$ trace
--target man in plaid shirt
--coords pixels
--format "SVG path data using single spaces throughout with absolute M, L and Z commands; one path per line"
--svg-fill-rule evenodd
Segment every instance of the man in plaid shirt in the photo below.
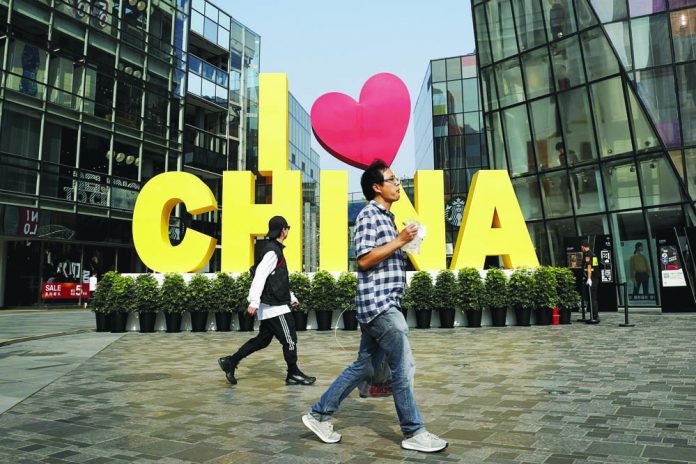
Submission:
M 355 242 L 358 268 L 358 284 L 356 301 L 357 317 L 361 327 L 361 340 L 357 360 L 345 369 L 331 385 L 321 398 L 302 419 L 304 424 L 326 443 L 337 443 L 342 436 L 333 430 L 331 418 L 344 398 L 364 380 L 373 375 L 373 358 L 382 353 L 386 356 L 392 375 L 393 397 L 404 438 L 401 444 L 402 448 L 426 452 L 436 452 L 447 448 L 447 442 L 426 431 L 416 403 L 411 380 L 416 369 L 408 340 L 408 326 L 400 310 L 400 302 L 406 283 L 404 255 L 400 249 L 414 238 L 417 232 L 416 225 L 410 225 L 398 233 L 391 210 L 392 203 L 400 199 L 400 181 L 383 161 L 377 160 L 370 165 L 362 175 L 361 186 L 368 203 L 357 217 Z

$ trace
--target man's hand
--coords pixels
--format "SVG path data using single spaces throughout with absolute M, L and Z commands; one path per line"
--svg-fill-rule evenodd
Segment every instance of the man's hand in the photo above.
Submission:
M 300 305 L 299 301 L 296 300 L 291 303 L 292 308 L 298 308 Z
M 398 234 L 397 239 L 404 245 L 410 242 L 416 236 L 418 231 L 418 227 L 414 224 L 411 224 L 406 227 Z
M 587 279 L 586 284 L 589 288 L 590 287 L 592 286 L 592 281 L 591 279 Z
M 252 316 L 254 316 L 256 314 L 257 308 L 252 306 L 249 306 L 247 309 L 247 313 Z

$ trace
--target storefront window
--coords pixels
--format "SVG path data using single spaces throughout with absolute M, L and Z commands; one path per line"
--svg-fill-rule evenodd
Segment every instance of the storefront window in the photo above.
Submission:
M 567 262 L 567 258 L 565 250 L 565 239 L 568 237 L 576 237 L 577 235 L 575 224 L 573 219 L 562 219 L 562 220 L 547 221 L 548 234 L 552 253 L 552 259 L 551 264 L 555 266 L 565 267 Z
M 572 215 L 570 195 L 570 184 L 567 171 L 563 171 L 546 174 L 541 177 L 542 195 L 546 217 L 555 217 L 568 216 Z
M 546 231 L 543 222 L 529 222 L 527 224 L 528 230 L 534 246 L 539 262 L 547 265 L 551 263 L 551 260 L 548 245 L 549 247 Z
M 632 211 L 611 215 L 611 226 L 615 247 L 617 263 L 617 270 L 619 281 L 629 283 L 629 304 L 639 306 L 653 306 L 657 304 L 656 289 L 653 271 L 655 262 L 653 241 L 649 239 L 642 211 Z

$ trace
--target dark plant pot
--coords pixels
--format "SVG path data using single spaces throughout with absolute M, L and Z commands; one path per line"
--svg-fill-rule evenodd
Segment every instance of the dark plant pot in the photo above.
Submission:
M 105 313 L 95 312 L 96 328 L 96 332 L 110 332 L 110 325 L 109 314 Z
M 481 327 L 481 321 L 482 311 L 467 309 L 465 311 L 467 322 L 467 327 L 474 328 Z
M 531 309 L 527 308 L 515 308 L 516 322 L 516 326 L 530 326 L 531 314 Z
M 231 330 L 232 313 L 228 312 L 215 312 L 215 316 L 217 331 L 228 332 Z
M 342 315 L 344 328 L 342 329 L 352 331 L 357 330 L 358 322 L 356 316 L 356 310 L 347 310 L 349 311 L 344 311 Z
M 177 333 L 181 331 L 181 321 L 182 317 L 181 313 L 165 311 L 164 313 L 166 325 L 166 332 L 171 333 Z
M 440 323 L 440 328 L 453 328 L 455 319 L 455 308 L 449 308 L 447 309 L 439 309 Z
M 497 327 L 506 327 L 507 308 L 491 308 L 492 326 Z
M 191 311 L 190 314 L 191 316 L 192 332 L 206 332 L 206 327 L 208 316 L 208 311 Z
M 306 312 L 298 311 L 293 311 L 292 313 L 295 323 L 295 327 L 296 331 L 307 331 L 307 323 L 308 315 Z
M 254 316 L 248 314 L 245 309 L 244 311 L 238 313 L 239 331 L 244 332 L 249 332 L 253 331 L 254 327 Z
M 139 315 L 140 333 L 151 333 L 155 332 L 156 312 L 148 311 L 140 311 Z
M 538 309 L 534 311 L 535 315 L 535 321 L 536 325 L 543 326 L 551 325 L 552 319 L 552 309 L 541 308 L 543 309 Z
M 431 323 L 432 311 L 431 309 L 425 310 L 421 310 L 415 309 L 416 319 L 416 324 L 417 322 L 416 328 L 421 329 L 427 329 L 431 328 Z
M 571 324 L 571 311 L 569 308 L 565 308 L 561 307 L 560 309 L 559 307 L 559 323 L 564 325 Z
M 125 332 L 126 325 L 128 317 L 128 313 L 122 312 L 111 312 L 110 315 L 110 328 L 112 333 L 121 333 Z
M 333 315 L 332 311 L 315 311 L 316 315 L 317 323 L 317 330 L 322 331 L 326 331 L 331 330 L 331 326 L 332 316 Z

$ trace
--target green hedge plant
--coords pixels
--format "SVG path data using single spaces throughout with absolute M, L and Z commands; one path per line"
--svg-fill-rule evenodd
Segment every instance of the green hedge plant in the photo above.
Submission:
M 492 309 L 500 309 L 507 308 L 510 302 L 508 295 L 508 285 L 507 278 L 501 269 L 497 268 L 488 269 L 484 285 L 485 287 L 485 306 Z
M 237 288 L 235 306 L 237 312 L 245 312 L 249 305 L 248 300 L 248 296 L 253 279 L 248 271 L 239 275 L 236 280 L 236 284 Z
M 437 274 L 434 286 L 432 292 L 432 303 L 433 309 L 442 310 L 451 309 L 455 309 L 458 303 L 457 292 L 457 284 L 455 276 L 453 272 L 449 270 L 443 270 Z
M 296 308 L 292 308 L 293 311 L 302 312 L 308 312 L 311 287 L 311 283 L 309 278 L 306 274 L 296 272 L 289 275 L 289 280 L 290 290 L 300 302 L 300 306 Z
M 235 279 L 230 273 L 218 272 L 215 279 L 211 283 L 211 310 L 215 312 L 235 312 L 237 309 L 236 305 L 237 301 L 237 295 L 238 291 Z
M 555 308 L 558 304 L 558 300 L 556 279 L 556 275 L 553 268 L 545 266 L 539 266 L 534 272 L 534 282 L 533 291 L 535 307 L 536 310 L 541 310 Z
M 90 303 L 93 307 L 92 311 L 99 313 L 110 313 L 109 302 L 111 291 L 114 281 L 119 275 L 113 271 L 109 271 L 100 279 L 94 292 L 91 294 Z
M 188 311 L 198 311 L 207 312 L 213 310 L 215 306 L 215 302 L 212 290 L 212 280 L 202 274 L 195 274 L 188 283 L 187 288 L 187 292 L 188 296 L 187 301 L 187 307 Z
M 130 276 L 117 275 L 113 282 L 110 293 L 108 306 L 110 312 L 117 312 L 128 313 L 137 311 L 137 299 L 135 291 L 135 280 Z
M 508 293 L 511 306 L 515 308 L 530 310 L 535 307 L 534 292 L 534 277 L 532 271 L 526 268 L 519 268 L 514 270 L 510 277 L 508 284 Z
M 135 280 L 135 286 L 136 308 L 137 312 L 156 312 L 160 310 L 161 306 L 161 293 L 159 285 L 154 275 L 150 273 L 138 275 Z
M 187 302 L 188 294 L 186 284 L 181 274 L 175 273 L 166 273 L 161 288 L 161 294 L 162 310 L 171 313 L 183 313 L 187 308 Z
M 469 310 L 480 311 L 486 309 L 485 286 L 478 270 L 469 267 L 461 269 L 458 273 L 457 279 L 459 290 L 459 296 L 460 306 L 463 311 Z
M 339 302 L 337 297 L 336 282 L 332 275 L 326 271 L 318 271 L 312 280 L 310 289 L 309 308 L 318 311 L 330 311 L 339 309 Z
M 355 300 L 357 291 L 357 278 L 353 273 L 347 272 L 343 272 L 339 277 L 336 284 L 336 296 L 338 304 L 338 309 L 341 311 L 347 311 L 356 310 Z
M 555 268 L 557 285 L 558 303 L 559 307 L 571 310 L 571 311 L 580 309 L 581 304 L 581 295 L 577 290 L 575 277 L 572 271 L 566 268 Z
M 429 310 L 433 310 L 433 285 L 430 273 L 423 271 L 418 271 L 413 275 L 409 284 L 406 290 L 401 304 L 404 309 L 410 309 L 420 311 Z

